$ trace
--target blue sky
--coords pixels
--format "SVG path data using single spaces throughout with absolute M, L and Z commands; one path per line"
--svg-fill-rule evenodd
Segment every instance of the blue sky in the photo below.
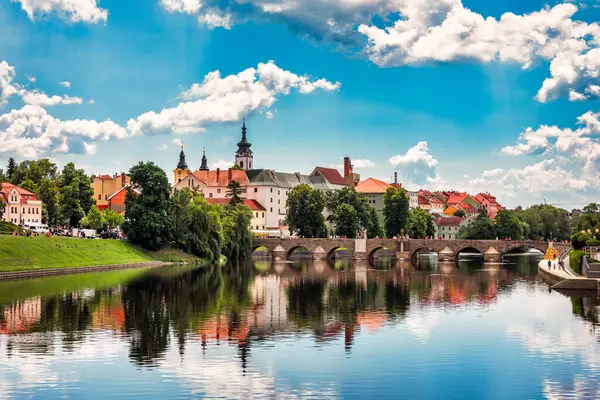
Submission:
M 396 170 L 407 188 L 454 189 L 494 192 L 508 207 L 547 201 L 568 208 L 579 207 L 597 198 L 600 123 L 596 115 L 600 90 L 600 51 L 599 2 L 568 3 L 527 0 L 490 2 L 461 0 L 205 0 L 157 0 L 0 0 L 0 121 L 0 164 L 12 156 L 19 160 L 47 155 L 61 165 L 72 160 L 91 173 L 111 173 L 126 170 L 137 161 L 152 160 L 170 172 L 178 161 L 178 140 L 184 141 L 189 165 L 198 169 L 204 145 L 210 164 L 224 166 L 231 162 L 240 133 L 241 118 L 246 114 L 257 167 L 308 173 L 317 165 L 339 165 L 346 154 L 355 159 L 360 176 L 389 179 Z M 212 72 L 209 84 L 202 84 Z

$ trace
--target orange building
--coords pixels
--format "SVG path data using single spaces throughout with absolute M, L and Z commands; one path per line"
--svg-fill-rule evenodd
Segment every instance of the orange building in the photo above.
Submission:
M 115 194 L 130 183 L 130 177 L 124 173 L 119 174 L 121 175 L 114 174 L 113 176 L 107 175 L 93 176 L 92 187 L 94 191 L 94 197 L 98 209 L 103 210 L 109 208 L 109 198 Z

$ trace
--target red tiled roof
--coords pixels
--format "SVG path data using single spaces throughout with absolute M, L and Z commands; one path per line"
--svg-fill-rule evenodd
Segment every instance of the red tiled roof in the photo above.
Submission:
M 247 199 L 245 200 L 244 201 L 244 205 L 248 206 L 252 211 L 266 211 L 266 210 L 258 201 L 251 199 Z M 209 204 L 225 205 L 229 204 L 230 200 L 231 199 L 225 198 L 206 198 Z
M 0 182 L 0 193 L 2 193 L 4 202 L 8 202 L 8 195 L 14 188 L 20 195 L 20 203 L 23 204 L 30 200 L 34 201 L 38 200 L 35 195 L 35 194 L 29 191 L 19 187 L 7 182 Z
M 389 186 L 395 187 L 394 188 L 398 189 L 402 188 L 402 185 L 398 183 L 393 183 Z
M 466 194 L 451 193 L 446 202 L 448 204 L 459 204 L 463 202 L 467 196 Z
M 359 193 L 385 193 L 386 190 L 392 186 L 387 183 L 377 179 L 373 178 L 369 178 L 361 182 L 355 187 L 355 191 Z
M 465 212 L 470 213 L 476 213 L 476 209 L 470 205 L 466 203 L 463 203 L 459 204 L 459 207 L 463 209 Z
M 429 203 L 429 202 L 425 196 L 419 195 L 418 198 L 418 204 L 421 205 L 428 205 Z
M 342 185 L 346 185 L 346 182 L 344 178 L 337 169 L 331 168 L 320 167 L 316 167 L 314 172 L 317 172 L 327 180 L 331 184 Z
M 218 175 L 216 170 L 206 171 L 202 171 L 198 170 L 193 172 L 194 177 L 195 176 L 207 186 L 223 187 L 228 185 L 233 180 L 237 181 L 242 186 L 247 185 L 249 181 L 245 170 L 218 170 Z M 229 179 L 229 172 L 231 171 L 231 181 Z
M 453 216 L 454 217 L 440 218 L 436 220 L 435 219 L 435 223 L 440 226 L 459 226 L 464 220 L 464 218 Z
M 109 175 L 105 174 L 103 175 L 97 176 L 96 178 L 103 180 L 111 180 L 114 178 Z

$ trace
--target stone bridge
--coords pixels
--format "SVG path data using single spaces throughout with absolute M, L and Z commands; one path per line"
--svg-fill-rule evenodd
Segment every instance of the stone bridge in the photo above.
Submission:
M 372 259 L 378 250 L 387 249 L 396 254 L 397 260 L 410 260 L 420 251 L 437 253 L 440 261 L 456 261 L 459 253 L 467 251 L 482 253 L 486 262 L 499 262 L 506 253 L 523 249 L 536 249 L 544 253 L 551 246 L 555 247 L 561 254 L 571 248 L 570 244 L 535 241 L 478 240 L 455 240 L 411 239 L 402 240 L 388 239 L 312 239 L 290 238 L 278 239 L 274 238 L 262 239 L 258 238 L 253 240 L 253 251 L 259 248 L 265 248 L 271 257 L 281 260 L 286 260 L 296 249 L 305 249 L 312 253 L 314 259 L 320 260 L 333 257 L 336 250 L 346 250 L 356 259 Z

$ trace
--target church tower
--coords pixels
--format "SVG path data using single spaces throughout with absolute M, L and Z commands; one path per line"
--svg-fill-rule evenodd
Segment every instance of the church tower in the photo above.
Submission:
M 192 173 L 192 172 L 188 167 L 185 156 L 183 142 L 181 146 L 181 151 L 179 157 L 179 161 L 175 170 L 173 171 L 174 175 L 174 181 L 176 185 L 179 182 L 188 175 Z
M 200 168 L 200 171 L 209 171 L 206 154 L 206 148 L 204 147 L 203 151 L 203 155 Z
M 235 155 L 235 163 L 245 170 L 249 170 L 253 168 L 253 153 L 251 149 L 250 150 L 251 144 L 247 139 L 247 130 L 245 121 L 245 117 L 244 119 L 242 129 L 242 138 L 238 145 L 238 149 Z

